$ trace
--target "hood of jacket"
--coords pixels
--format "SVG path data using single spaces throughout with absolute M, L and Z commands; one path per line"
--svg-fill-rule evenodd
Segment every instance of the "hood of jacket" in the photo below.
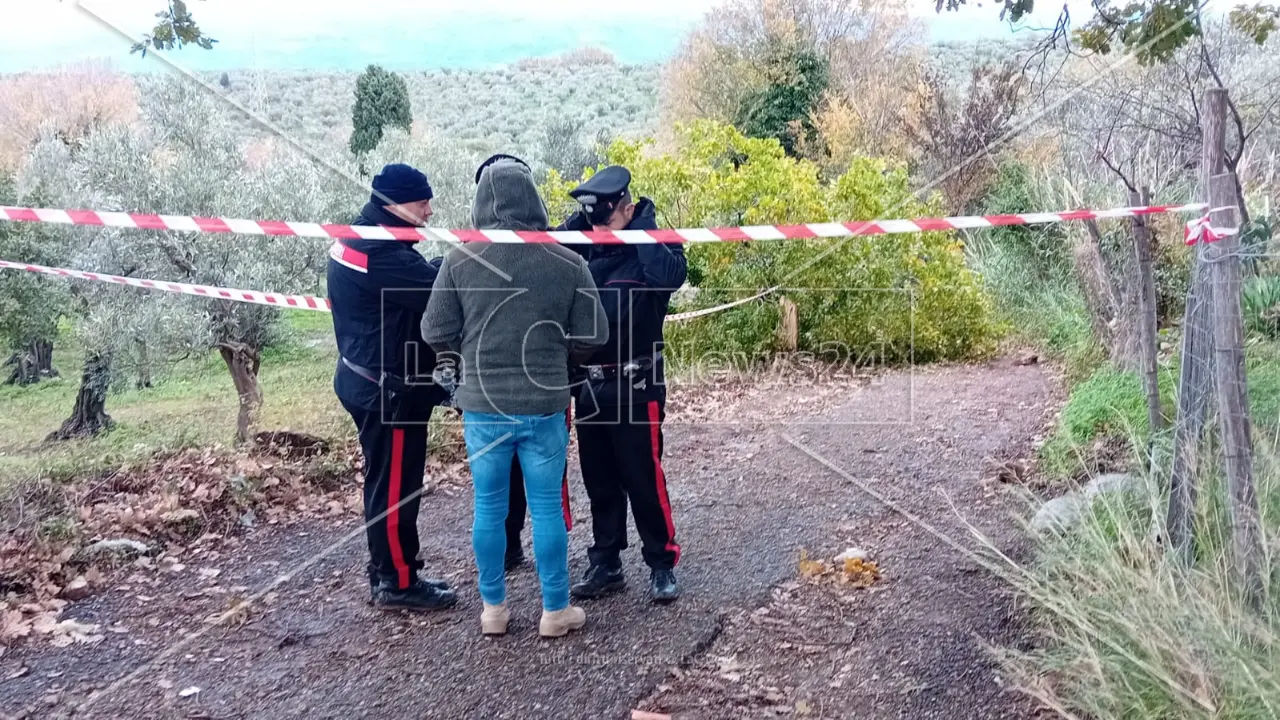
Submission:
M 529 168 L 521 163 L 504 159 L 496 162 L 483 170 L 477 186 L 475 199 L 472 208 L 472 221 L 475 229 L 492 229 L 522 231 L 546 231 L 549 226 L 548 211 L 538 191 Z

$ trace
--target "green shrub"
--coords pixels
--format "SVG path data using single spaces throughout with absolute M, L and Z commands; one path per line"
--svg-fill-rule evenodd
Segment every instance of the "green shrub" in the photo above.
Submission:
M 834 359 L 874 357 L 885 362 L 961 359 L 990 351 L 996 337 L 990 302 L 979 276 L 967 267 L 962 247 L 952 233 L 932 232 L 849 239 L 698 244 L 688 248 L 690 282 L 697 290 L 695 302 L 684 310 L 708 307 L 740 299 L 775 286 L 798 307 L 799 349 Z M 646 155 L 644 143 L 617 141 L 608 149 L 607 162 L 629 166 L 634 176 L 633 193 L 654 199 L 663 227 L 706 227 L 856 220 L 938 214 L 938 207 L 913 200 L 906 170 L 872 159 L 857 159 L 846 173 L 828 185 L 821 182 L 816 164 L 788 157 L 777 140 L 748 138 L 732 127 L 708 121 L 677 127 L 677 148 L 673 154 Z M 761 358 L 776 352 L 780 313 L 775 296 L 710 316 L 668 327 L 668 352 L 677 362 L 693 363 L 711 353 Z M 566 196 L 572 184 L 552 171 L 543 189 L 555 215 L 573 209 Z
M 1250 333 L 1260 337 L 1272 340 L 1280 339 L 1280 274 L 1252 278 L 1245 284 L 1242 296 L 1243 311 L 1246 330 Z

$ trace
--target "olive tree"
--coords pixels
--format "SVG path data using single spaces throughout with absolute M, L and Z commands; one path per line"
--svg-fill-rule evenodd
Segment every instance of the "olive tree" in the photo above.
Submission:
M 177 80 L 160 80 L 147 94 L 141 126 L 105 126 L 88 135 L 75 155 L 50 147 L 32 168 L 47 178 L 47 186 L 63 188 L 63 206 L 85 206 L 111 210 L 173 214 L 340 222 L 352 206 L 353 184 L 343 174 L 317 168 L 308 160 L 273 148 L 249 160 L 231 130 L 226 109 L 200 87 Z M 152 295 L 139 300 L 138 290 L 78 285 L 74 288 L 80 307 L 77 333 L 87 354 L 82 389 L 68 435 L 90 433 L 108 425 L 103 410 L 107 389 L 123 358 L 131 359 L 131 370 L 162 363 L 178 349 L 196 345 L 217 350 L 227 367 L 240 404 L 236 441 L 247 441 L 263 398 L 258 379 L 262 350 L 278 337 L 282 315 L 277 308 L 225 301 Z M 77 229 L 75 266 L 92 270 L 209 285 L 312 294 L 320 290 L 327 245 L 321 240 L 158 231 Z
M 58 331 L 58 322 L 68 309 L 69 296 L 65 285 L 49 282 L 44 278 L 21 272 L 12 271 L 0 274 L 0 344 L 13 352 L 3 364 L 9 371 L 5 384 L 29 385 L 59 375 L 53 365 L 53 350 Z M 60 265 L 67 251 L 67 232 L 52 225 L 17 223 L 0 223 L 0 258 L 46 265 Z M 39 186 L 21 197 L 12 178 L 0 177 L 0 204 L 47 206 L 50 193 Z
M 152 366 L 203 345 L 204 323 L 197 301 L 160 293 L 87 282 L 57 285 L 56 281 L 38 278 L 66 296 L 65 310 L 74 320 L 73 335 L 84 356 L 80 385 L 70 417 L 49 439 L 67 439 L 96 435 L 114 424 L 105 408 L 110 386 L 125 378 L 150 376 Z M 85 137 L 75 151 L 53 134 L 43 138 L 31 153 L 21 183 L 57 190 L 49 196 L 58 205 L 132 209 L 155 189 L 147 169 L 156 150 L 137 129 L 119 125 L 99 128 Z M 163 258 L 156 253 L 144 234 L 111 228 L 76 228 L 57 231 L 68 235 L 61 264 L 92 271 L 126 276 L 157 277 L 164 269 Z M 140 301 L 137 292 L 153 295 Z
M 150 95 L 143 111 L 161 152 L 151 166 L 156 188 L 155 207 L 177 214 L 339 222 L 351 211 L 353 183 L 342 173 L 314 165 L 310 160 L 277 147 L 249 163 L 233 131 L 227 109 L 202 89 L 186 82 L 166 81 Z M 167 262 L 169 276 L 198 284 L 256 289 L 295 294 L 320 292 L 326 259 L 326 244 L 322 240 L 166 232 L 153 234 L 148 239 Z M 240 408 L 236 433 L 237 442 L 247 441 L 264 397 L 258 380 L 262 350 L 279 338 L 282 315 L 277 308 L 227 301 L 210 301 L 205 307 L 211 344 L 225 362 L 237 394 Z

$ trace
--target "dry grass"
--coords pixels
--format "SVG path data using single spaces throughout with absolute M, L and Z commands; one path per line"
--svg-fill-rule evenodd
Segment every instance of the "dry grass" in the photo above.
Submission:
M 1183 570 L 1156 548 L 1151 535 L 1153 509 L 1163 515 L 1164 498 L 1153 484 L 1148 491 L 1097 499 L 1076 531 L 1043 540 L 1036 565 L 1014 574 L 1013 582 L 1031 603 L 1042 632 L 1037 649 L 1027 653 L 1002 652 L 1002 660 L 1021 688 L 1064 717 L 1125 718 L 1260 718 L 1280 715 L 1280 676 L 1277 653 L 1280 644 L 1280 585 L 1271 577 L 1268 598 L 1261 614 L 1247 611 L 1233 583 L 1229 555 L 1229 526 L 1220 478 L 1202 478 L 1201 511 L 1198 520 L 1198 558 L 1193 569 Z M 1273 448 L 1268 447 L 1259 462 L 1258 492 L 1263 504 L 1264 531 L 1269 538 L 1280 537 L 1280 468 Z
M 130 123 L 138 119 L 138 92 L 132 79 L 105 65 L 94 63 L 85 63 L 38 73 L 27 73 L 0 77 L 0 170 L 15 170 L 25 154 L 34 145 L 42 127 L 52 129 L 69 141 L 77 140 L 97 124 Z

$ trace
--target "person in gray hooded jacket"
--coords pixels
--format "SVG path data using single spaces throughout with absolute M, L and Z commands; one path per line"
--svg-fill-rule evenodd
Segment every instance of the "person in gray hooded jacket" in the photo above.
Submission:
M 422 323 L 423 337 L 437 353 L 450 353 L 458 358 L 459 382 L 454 399 L 461 412 L 475 490 L 473 541 L 484 609 L 480 622 L 484 634 L 504 635 L 509 617 L 505 603 L 505 531 L 513 456 L 521 465 L 533 528 L 533 547 L 544 607 L 539 629 L 542 636 L 559 637 L 586 624 L 583 610 L 569 605 L 567 530 L 561 508 L 561 486 L 568 445 L 566 414 L 571 398 L 568 368 L 608 341 L 607 319 L 584 258 L 557 244 L 479 243 L 450 251 L 441 265 Z M 546 231 L 549 226 L 547 211 L 527 167 L 516 161 L 502 159 L 482 169 L 471 214 L 476 229 Z

